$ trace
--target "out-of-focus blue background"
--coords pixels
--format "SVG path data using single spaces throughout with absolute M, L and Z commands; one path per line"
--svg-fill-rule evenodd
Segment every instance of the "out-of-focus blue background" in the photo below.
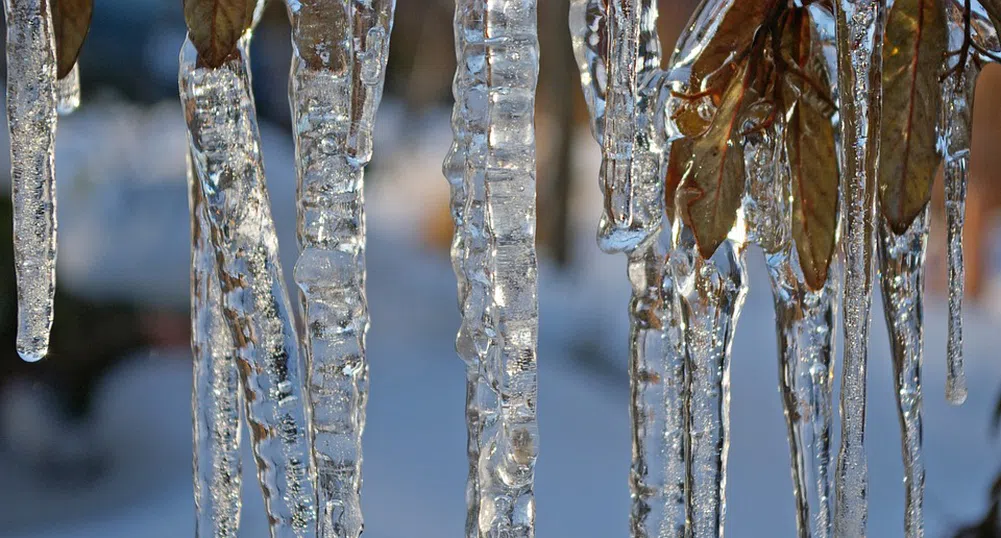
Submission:
M 102 0 L 96 2 L 93 28 L 80 61 L 84 101 L 80 110 L 59 122 L 57 165 L 60 227 L 59 284 L 85 314 L 100 319 L 109 304 L 125 304 L 136 312 L 134 325 L 108 324 L 108 331 L 133 331 L 138 344 L 120 353 L 97 333 L 59 344 L 69 350 L 33 366 L 21 363 L 10 348 L 0 372 L 0 535 L 23 538 L 172 537 L 193 535 L 190 405 L 191 362 L 186 340 L 189 245 L 184 159 L 186 140 L 176 92 L 177 52 L 185 36 L 179 0 Z M 371 395 L 365 437 L 364 506 L 368 538 L 460 536 L 463 532 L 465 475 L 464 370 L 452 347 L 459 319 L 447 247 L 451 232 L 441 163 L 450 143 L 451 3 L 446 0 L 399 1 L 386 96 L 378 118 L 376 154 L 366 179 L 368 201 Z M 597 182 L 599 151 L 586 129 L 577 81 L 569 56 L 565 0 L 542 0 L 543 71 L 538 110 L 540 217 L 540 401 L 541 453 L 536 477 L 539 537 L 606 537 L 627 535 L 629 434 L 626 344 L 628 288 L 623 257 L 599 254 L 593 239 L 600 204 Z M 944 403 L 945 306 L 940 292 L 929 293 L 924 387 L 927 536 L 948 536 L 985 515 L 990 484 L 1001 466 L 1001 451 L 989 427 L 1001 380 L 995 275 L 998 246 L 991 203 L 985 202 L 973 231 L 972 258 L 983 273 L 967 310 L 966 345 L 971 397 L 963 408 Z M 733 537 L 794 536 L 794 517 L 785 428 L 781 412 L 771 296 L 759 251 L 751 251 L 751 290 L 736 338 L 732 363 L 732 426 L 727 535 Z M 294 174 L 286 92 L 290 44 L 284 8 L 275 0 L 256 36 L 253 51 L 254 82 L 272 202 L 286 267 L 294 264 Z M 874 301 L 869 383 L 870 536 L 902 536 L 903 492 L 898 423 L 894 404 L 888 342 L 877 295 Z M 246 441 L 243 537 L 268 535 Z M 662 1 L 662 35 L 669 51 L 694 2 Z M 988 89 L 978 96 L 977 145 L 997 131 L 997 96 Z M 981 192 L 992 192 L 992 155 L 976 146 L 973 169 Z M 940 290 L 944 267 L 933 245 L 929 281 Z M 6 151 L 0 151 L 0 175 L 10 168 Z

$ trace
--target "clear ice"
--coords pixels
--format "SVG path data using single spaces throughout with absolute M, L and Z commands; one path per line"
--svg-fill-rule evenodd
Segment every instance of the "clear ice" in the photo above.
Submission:
M 866 533 L 868 478 L 864 444 L 866 415 L 866 366 L 872 290 L 874 276 L 876 221 L 875 223 L 881 104 L 881 52 L 886 10 L 885 0 L 835 0 L 838 59 L 841 144 L 841 180 L 844 208 L 843 246 L 845 265 L 844 295 L 843 302 L 845 345 L 841 389 L 841 441 L 835 477 L 834 535 L 864 537 Z
M 188 131 L 189 148 L 205 206 L 222 299 L 222 309 L 235 344 L 242 385 L 245 391 L 246 415 L 273 537 L 308 537 L 316 535 L 316 496 L 308 433 L 310 409 L 304 394 L 304 378 L 299 356 L 295 324 L 282 275 L 277 242 L 265 180 L 254 101 L 250 88 L 249 31 L 239 47 L 239 54 L 217 69 L 198 67 L 195 48 L 187 39 L 180 53 L 179 89 Z
M 191 295 L 192 350 L 194 375 L 192 401 L 194 464 L 194 492 L 196 511 L 195 537 L 236 538 L 239 530 L 242 482 L 240 448 L 241 408 L 244 404 L 241 391 L 237 351 L 222 306 L 222 293 L 217 272 L 217 258 L 211 242 L 211 227 L 200 185 L 189 155 L 188 181 L 192 244 Z
M 7 29 L 7 114 L 10 137 L 12 192 L 14 231 L 13 238 L 18 300 L 17 351 L 24 360 L 34 362 L 44 357 L 48 350 L 55 290 L 56 234 L 56 190 L 54 170 L 55 133 L 57 120 L 56 69 L 55 44 L 49 2 L 45 0 L 4 0 Z
M 896 398 L 902 433 L 902 449 L 904 468 L 905 502 L 905 536 L 909 538 L 924 537 L 923 519 L 924 467 L 922 458 L 921 387 L 921 370 L 923 350 L 923 303 L 924 266 L 928 233 L 928 208 L 926 207 L 905 233 L 897 236 L 883 218 L 879 231 L 879 257 L 884 310 L 890 339 Z
M 452 253 L 459 284 L 459 299 L 463 318 L 456 346 L 467 367 L 467 414 L 469 437 L 470 477 L 467 492 L 467 536 L 534 537 L 534 469 L 538 451 L 536 350 L 538 317 L 535 236 L 535 158 L 534 109 L 539 60 L 536 0 L 459 0 L 455 6 L 455 31 L 458 66 L 453 86 L 456 102 L 452 117 L 454 141 L 443 167 L 451 186 L 456 232 Z
M 81 94 L 79 64 L 74 64 L 72 70 L 64 77 L 56 81 L 55 91 L 56 93 L 57 111 L 59 115 L 67 115 L 72 113 L 80 106 L 81 98 Z
M 300 253 L 294 273 L 305 321 L 304 349 L 312 411 L 312 445 L 317 471 L 319 536 L 334 538 L 358 538 L 364 527 L 359 494 L 362 483 L 362 442 L 368 386 L 368 365 L 365 354 L 365 339 L 369 324 L 366 296 L 364 186 L 364 169 L 372 158 L 375 117 L 382 95 L 396 0 L 357 0 L 346 2 L 303 0 L 288 2 L 293 31 L 293 56 L 290 80 L 290 94 L 295 138 L 298 185 L 298 233 Z
M 662 97 L 661 49 L 656 24 L 656 2 L 573 0 L 570 7 L 569 25 L 584 94 L 590 114 L 592 133 L 603 149 L 601 185 L 606 199 L 598 233 L 599 245 L 608 252 L 625 251 L 628 259 L 627 271 L 632 290 L 630 302 L 630 358 L 632 442 L 630 533 L 635 538 L 685 536 L 686 516 L 685 364 L 683 348 L 682 321 L 671 272 L 661 240 L 664 212 L 662 180 L 666 171 L 665 130 Z M 606 98 L 614 104 L 606 109 Z

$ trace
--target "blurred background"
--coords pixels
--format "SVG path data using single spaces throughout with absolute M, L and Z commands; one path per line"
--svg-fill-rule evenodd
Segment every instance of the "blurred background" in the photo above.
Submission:
M 185 181 L 185 132 L 177 96 L 177 53 L 185 35 L 180 3 L 157 0 L 103 0 L 96 2 L 92 29 L 80 60 L 84 101 L 80 110 L 59 122 L 57 162 L 60 234 L 59 289 L 52 355 L 38 364 L 24 364 L 14 353 L 14 295 L 9 227 L 0 225 L 0 333 L 8 344 L 0 373 L 0 535 L 15 537 L 172 537 L 193 535 L 188 297 L 189 235 Z M 448 250 L 451 233 L 447 186 L 439 167 L 451 141 L 452 1 L 402 0 L 398 4 L 385 96 L 378 118 L 376 153 L 367 175 L 371 390 L 365 441 L 365 536 L 373 538 L 460 536 L 463 528 L 465 475 L 464 370 L 452 347 L 459 320 Z M 624 537 L 627 533 L 629 441 L 626 311 L 629 291 L 623 257 L 599 254 L 593 238 L 601 203 L 597 186 L 599 151 L 589 132 L 569 43 L 566 0 L 541 0 L 539 13 L 542 63 L 537 112 L 540 268 L 540 420 L 543 444 L 537 472 L 538 536 Z M 931 245 L 926 323 L 925 435 L 927 536 L 995 536 L 998 505 L 989 492 L 1001 464 L 995 426 L 1001 363 L 995 358 L 1001 309 L 1001 245 L 997 217 L 1001 153 L 990 147 L 1001 133 L 1001 74 L 988 68 L 978 91 L 967 237 L 968 299 L 966 349 L 971 396 L 963 408 L 944 403 L 946 305 L 942 294 L 945 270 L 941 219 Z M 728 537 L 794 536 L 793 500 L 780 398 L 770 289 L 759 253 L 752 250 L 750 292 L 733 348 Z M 273 0 L 253 44 L 254 81 L 272 204 L 287 269 L 295 259 L 294 168 L 286 91 L 290 46 L 285 7 Z M 903 484 L 888 342 L 878 298 L 874 303 L 869 383 L 870 536 L 902 536 Z M 266 523 L 246 439 L 243 537 L 265 537 Z M 661 0 L 661 37 L 670 50 L 694 6 L 694 0 Z M 9 188 L 7 150 L 0 151 L 0 173 Z M 2 202 L 0 220 L 11 218 L 8 202 Z

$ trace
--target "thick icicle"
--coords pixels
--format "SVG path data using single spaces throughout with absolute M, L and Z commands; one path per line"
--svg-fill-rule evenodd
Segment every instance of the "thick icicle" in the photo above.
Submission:
M 835 479 L 834 536 L 866 536 L 867 504 L 867 466 L 864 446 L 866 413 L 866 367 L 875 249 L 876 178 L 879 152 L 879 126 L 881 110 L 881 53 L 885 15 L 885 0 L 836 0 L 841 142 L 841 184 L 844 191 L 845 223 L 843 241 L 845 268 L 844 324 L 845 344 L 841 390 L 841 442 Z
M 10 137 L 12 192 L 14 215 L 14 245 L 18 306 L 17 351 L 24 360 L 33 362 L 41 359 L 47 353 L 52 322 L 55 286 L 56 236 L 56 195 L 54 169 L 55 132 L 57 120 L 55 44 L 49 2 L 45 0 L 4 0 L 7 29 L 7 114 Z
M 688 532 L 691 537 L 722 537 L 724 533 L 726 502 L 726 473 L 729 445 L 729 404 L 730 400 L 729 361 L 734 333 L 747 290 L 747 280 L 743 243 L 727 239 L 709 261 L 701 258 L 690 229 L 679 221 L 675 227 L 675 247 L 670 256 L 677 293 L 683 315 L 687 362 L 688 390 L 689 496 L 687 506 Z
M 632 289 L 630 313 L 630 356 L 632 443 L 630 531 L 633 538 L 684 536 L 686 513 L 686 481 L 684 400 L 685 384 L 680 313 L 669 266 L 665 266 L 665 252 L 659 241 L 664 202 L 659 186 L 648 183 L 654 178 L 663 178 L 665 128 L 660 97 L 660 47 L 656 29 L 655 6 L 649 2 L 621 2 L 612 7 L 611 17 L 619 19 L 615 37 L 608 33 L 610 26 L 607 2 L 600 0 L 573 0 L 570 11 L 570 28 L 584 94 L 590 112 L 592 133 L 601 144 L 607 143 L 606 128 L 625 129 L 617 135 L 632 148 L 634 162 L 626 155 L 617 155 L 620 146 L 604 146 L 605 174 L 617 159 L 630 173 L 603 177 L 607 205 L 598 235 L 604 249 L 628 251 L 628 274 Z M 619 72 L 616 119 L 605 116 L 608 67 L 604 59 L 611 49 L 620 55 L 634 54 L 632 67 Z M 623 204 L 627 212 L 646 203 L 642 211 L 616 217 L 613 204 Z M 621 226 L 617 233 L 608 226 Z M 629 185 L 635 179 L 643 184 Z M 613 244 L 627 238 L 627 243 Z
M 923 304 L 924 265 L 928 232 L 928 209 L 926 209 L 903 235 L 895 235 L 883 219 L 879 232 L 879 255 L 884 311 L 889 332 L 893 363 L 896 398 L 902 433 L 902 446 L 906 500 L 905 517 L 905 535 L 909 538 L 924 537 L 923 503 L 924 469 L 921 452 L 922 438 L 921 407 L 921 370 L 923 350 Z
M 357 538 L 364 528 L 360 500 L 363 431 L 368 385 L 368 366 L 365 354 L 365 338 L 369 323 L 365 287 L 365 258 L 364 169 L 372 157 L 374 118 L 381 99 L 396 0 L 356 1 L 349 2 L 291 1 L 288 8 L 292 20 L 294 52 L 291 71 L 290 96 L 295 130 L 298 183 L 298 231 L 300 254 L 293 274 L 300 291 L 306 331 L 304 344 L 312 409 L 312 445 L 318 476 L 319 535 L 324 537 Z
M 188 180 L 192 243 L 191 302 L 193 369 L 194 373 L 192 401 L 194 460 L 194 488 L 196 512 L 195 537 L 236 538 L 239 530 L 241 501 L 240 412 L 243 402 L 237 365 L 237 350 L 223 314 L 221 289 L 217 272 L 217 259 L 210 240 L 211 230 L 203 196 L 189 155 Z
M 820 538 L 832 536 L 830 466 L 834 334 L 837 279 L 832 273 L 825 288 L 818 291 L 811 289 L 802 273 L 791 230 L 792 208 L 790 203 L 791 179 L 783 150 L 784 129 L 780 118 L 774 128 L 747 135 L 744 147 L 747 179 L 747 193 L 743 205 L 748 223 L 748 239 L 762 246 L 770 276 L 775 308 L 779 356 L 779 381 L 790 446 L 791 468 L 795 495 L 798 536 Z
M 55 90 L 57 103 L 56 107 L 59 115 L 67 115 L 72 113 L 80 106 L 81 98 L 81 90 L 80 81 L 79 64 L 74 64 L 73 68 L 65 77 L 57 80 Z
M 222 307 L 237 348 L 239 366 L 246 395 L 246 413 L 273 537 L 315 536 L 315 494 L 308 435 L 308 402 L 304 399 L 302 367 L 298 353 L 296 332 L 282 275 L 277 243 L 266 186 L 251 85 L 246 39 L 241 44 L 238 56 L 216 69 L 198 67 L 195 48 L 188 40 L 181 50 L 179 82 L 182 103 L 188 126 L 189 144 L 206 207 L 222 293 Z

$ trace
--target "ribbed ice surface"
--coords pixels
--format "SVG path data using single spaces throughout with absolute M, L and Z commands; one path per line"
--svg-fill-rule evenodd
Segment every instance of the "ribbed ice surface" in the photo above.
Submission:
M 237 351 L 222 308 L 222 294 L 217 271 L 217 259 L 211 241 L 211 227 L 200 185 L 189 156 L 188 182 L 192 245 L 191 298 L 192 346 L 194 378 L 192 399 L 194 466 L 194 492 L 196 511 L 195 537 L 236 538 L 239 530 L 241 502 L 240 409 L 244 405 L 240 384 Z
M 67 115 L 73 112 L 80 106 L 81 98 L 81 90 L 80 81 L 79 64 L 75 64 L 70 72 L 64 77 L 56 81 L 55 89 L 56 95 L 56 106 L 59 115 Z
M 289 2 L 293 31 L 293 55 L 290 90 L 296 148 L 298 183 L 298 232 L 300 252 L 294 273 L 304 313 L 306 331 L 304 343 L 312 409 L 313 452 L 317 474 L 320 537 L 357 538 L 364 528 L 359 495 L 362 483 L 362 442 L 368 386 L 368 366 L 365 354 L 365 339 L 369 321 L 366 296 L 364 186 L 364 169 L 372 157 L 372 133 L 383 88 L 395 0 L 357 1 L 345 2 Z M 313 57 L 323 58 L 322 66 L 310 63 Z
M 696 538 L 722 537 L 724 532 L 726 504 L 726 472 L 729 447 L 730 357 L 734 333 L 748 287 L 743 245 L 727 239 L 708 261 L 700 257 L 692 231 L 681 223 L 676 223 L 675 248 L 670 254 L 676 289 L 683 316 L 689 385 L 688 400 L 689 483 L 688 522 L 688 535 Z
M 250 90 L 249 59 L 244 41 L 239 56 L 217 69 L 196 67 L 196 50 L 187 40 L 180 54 L 179 88 L 188 129 L 189 143 L 198 179 L 204 196 L 222 296 L 223 311 L 236 346 L 246 401 L 246 413 L 273 537 L 315 536 L 315 486 L 312 474 L 308 430 L 309 409 L 303 393 L 304 380 L 297 347 L 297 338 L 287 293 L 283 283 L 277 243 L 266 187 L 253 97 Z
M 885 22 L 885 0 L 836 0 L 841 131 L 841 187 L 844 191 L 844 233 L 842 241 L 845 259 L 844 316 L 845 345 L 841 391 L 841 443 L 836 470 L 834 536 L 864 537 L 866 533 L 868 477 L 864 445 L 866 408 L 866 364 L 875 256 L 876 177 L 878 170 L 879 123 L 881 111 L 881 57 L 883 26 Z
M 467 490 L 467 536 L 498 537 L 534 537 L 534 467 L 538 449 L 536 356 L 538 315 L 535 237 L 535 159 L 534 110 L 539 58 L 535 0 L 461 0 L 456 4 L 455 31 L 458 66 L 453 86 L 456 102 L 452 117 L 454 141 L 443 167 L 451 186 L 456 232 L 452 253 L 459 284 L 459 299 L 463 317 L 456 348 L 467 365 L 467 416 L 470 475 Z
M 897 405 L 901 425 L 905 494 L 905 537 L 918 538 L 924 537 L 923 500 L 925 475 L 921 448 L 922 442 L 921 404 L 921 373 L 923 350 L 923 309 L 924 269 L 929 223 L 927 206 L 903 235 L 895 235 L 886 222 L 882 220 L 879 232 L 879 256 L 884 310 L 890 339 Z
M 570 0 L 569 13 L 569 25 L 574 55 L 577 62 L 585 101 L 588 107 L 592 134 L 600 144 L 604 141 L 605 113 L 605 99 L 607 91 L 607 65 L 605 60 L 608 49 L 607 16 L 607 0 Z
M 49 335 L 53 319 L 53 303 L 55 290 L 56 232 L 56 200 L 54 166 L 55 133 L 57 120 L 55 47 L 49 3 L 45 0 L 4 0 L 7 29 L 7 114 L 10 137 L 12 192 L 14 223 L 13 241 L 18 303 L 17 351 L 24 360 L 33 362 L 42 359 L 48 351 Z

